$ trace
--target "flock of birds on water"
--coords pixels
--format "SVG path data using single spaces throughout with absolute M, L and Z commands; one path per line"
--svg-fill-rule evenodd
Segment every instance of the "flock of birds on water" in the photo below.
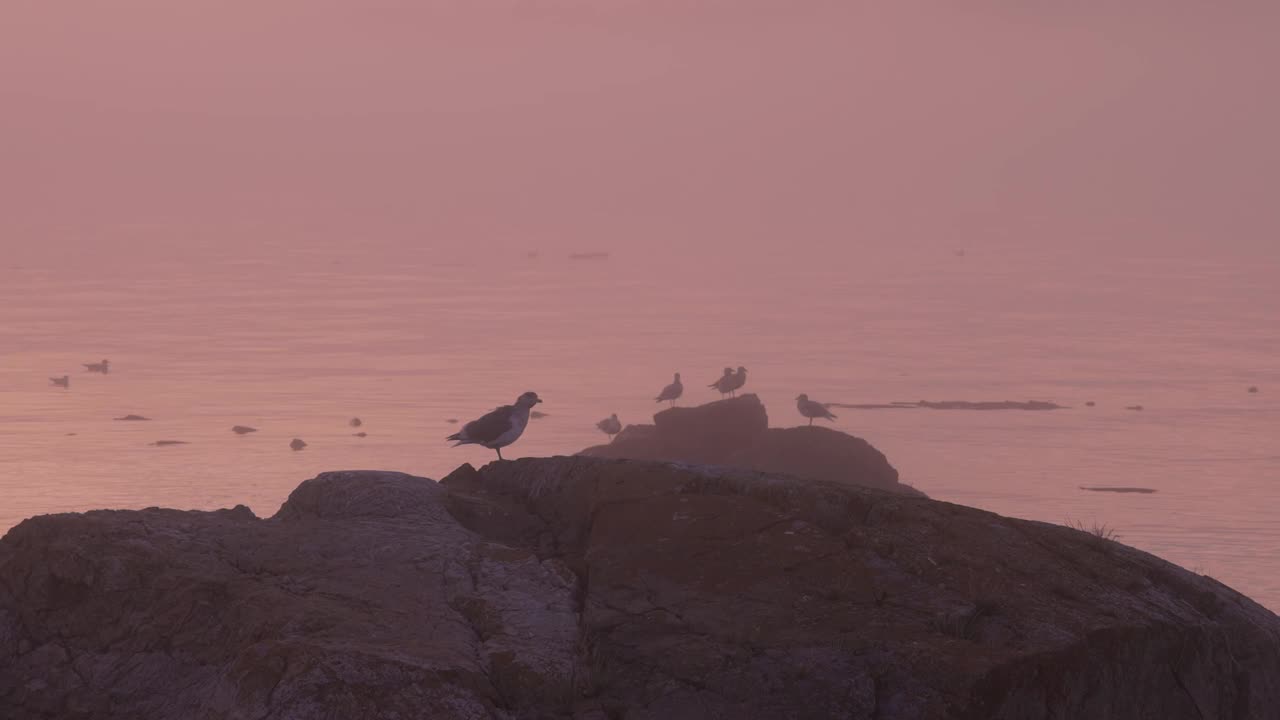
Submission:
M 499 460 L 503 459 L 501 449 L 514 443 L 523 433 L 530 419 L 540 415 L 531 409 L 542 401 L 535 392 L 525 392 L 517 398 L 514 404 L 501 406 L 466 424 L 457 432 L 445 438 L 456 446 L 472 444 L 495 450 Z M 736 370 L 725 366 L 722 375 L 707 386 L 720 392 L 722 400 L 725 396 L 736 397 L 736 392 L 747 383 L 747 369 L 740 365 Z M 831 413 L 827 405 L 810 399 L 806 394 L 799 394 L 796 399 L 798 412 L 812 424 L 815 419 L 835 420 L 837 416 Z M 684 393 L 681 374 L 676 372 L 672 382 L 664 387 L 654 399 L 658 403 L 668 403 L 673 408 Z M 613 441 L 624 428 L 616 413 L 596 423 L 596 427 Z M 100 362 L 82 364 L 86 372 L 107 375 L 110 371 L 110 361 L 105 359 Z M 70 375 L 49 378 L 52 386 L 70 389 Z M 289 445 L 295 452 L 304 449 L 308 444 L 304 441 L 295 437 Z M 231 430 L 240 435 L 256 432 L 256 428 L 238 425 Z M 117 420 L 147 420 L 143 416 L 129 415 Z M 358 428 L 363 424 L 358 417 L 350 421 L 351 427 Z M 157 445 L 185 444 L 180 441 L 157 441 Z M 1247 389 L 1251 393 L 1258 393 L 1258 388 L 1254 386 Z M 1143 406 L 1129 406 L 1129 410 L 1141 410 Z M 356 432 L 357 437 L 366 437 L 366 432 Z
M 499 460 L 503 459 L 501 449 L 514 443 L 523 433 L 532 415 L 536 416 L 532 408 L 543 401 L 533 392 L 526 392 L 519 396 L 513 405 L 504 405 L 464 425 L 458 432 L 448 436 L 445 440 L 454 442 L 454 446 L 473 444 L 495 450 Z M 736 397 L 736 392 L 747 383 L 747 369 L 740 365 L 736 370 L 725 366 L 722 376 L 707 386 L 718 391 L 722 399 L 726 396 Z M 796 398 L 798 412 L 812 424 L 814 419 L 835 420 L 836 416 L 824 404 L 810 400 L 806 394 L 801 394 Z M 673 408 L 685 391 L 678 371 L 669 385 L 665 386 L 655 398 L 656 403 L 669 403 Z M 596 424 L 597 428 L 609 436 L 611 442 L 624 428 L 616 413 Z M 110 361 L 105 359 L 100 362 L 83 364 L 85 371 L 105 375 L 110 373 Z M 49 378 L 52 386 L 70 389 L 70 375 Z M 239 435 L 257 432 L 256 428 L 236 424 L 231 430 Z M 298 452 L 307 446 L 307 442 L 295 437 L 290 444 L 291 449 Z M 144 416 L 128 415 L 116 420 L 148 420 Z M 355 429 L 363 424 L 359 418 L 352 418 L 349 423 Z M 186 444 L 180 441 L 157 441 L 156 445 Z M 366 437 L 366 432 L 356 432 L 357 437 Z

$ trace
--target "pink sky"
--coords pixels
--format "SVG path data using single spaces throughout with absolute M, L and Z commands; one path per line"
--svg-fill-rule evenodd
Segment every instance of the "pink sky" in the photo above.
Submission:
M 1280 223 L 1272 193 L 1280 184 L 1280 102 L 1274 89 L 1276 5 L 1262 2 L 966 2 L 518 0 L 360 0 L 118 0 L 88 3 L 9 0 L 0 17 L 0 242 L 110 239 L 122 244 L 152 232 L 172 242 L 202 234 L 230 238 L 294 232 L 316 239 L 407 238 L 443 243 L 494 241 L 525 245 L 742 240 L 823 244 L 870 236 L 977 238 L 992 232 L 1038 239 L 1091 238 L 1274 246 Z

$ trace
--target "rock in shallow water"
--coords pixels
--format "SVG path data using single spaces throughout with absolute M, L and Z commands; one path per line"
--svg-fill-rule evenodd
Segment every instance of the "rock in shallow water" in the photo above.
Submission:
M 629 425 L 610 442 L 583 450 L 579 454 L 584 456 L 684 462 L 741 468 L 856 484 L 913 495 L 923 495 L 918 490 L 899 482 L 898 473 L 881 452 L 864 440 L 830 428 L 814 427 L 769 428 L 767 411 L 756 395 L 747 394 L 736 398 L 718 401 L 694 407 L 679 407 L 661 411 L 654 416 L 655 425 Z
M 11 530 L 0 543 L 0 698 L 5 718 L 557 718 L 849 718 L 1038 720 L 1042 718 L 1266 718 L 1280 705 L 1280 619 L 1234 591 L 1128 547 L 1060 526 L 1009 519 L 974 509 L 835 483 L 806 481 L 737 470 L 579 457 L 520 460 L 460 469 L 440 483 L 386 471 L 326 473 L 299 486 L 273 518 L 259 520 L 244 507 L 214 512 L 105 511 L 34 518 Z

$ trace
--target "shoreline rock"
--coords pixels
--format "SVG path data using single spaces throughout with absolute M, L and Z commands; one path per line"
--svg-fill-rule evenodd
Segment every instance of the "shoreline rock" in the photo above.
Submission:
M 1067 717 L 1245 720 L 1270 716 L 1280 704 L 1280 618 L 1228 587 L 1126 546 L 1062 526 L 1012 519 L 957 505 L 859 487 L 724 468 L 558 456 L 461 467 L 439 483 L 396 472 L 327 472 L 300 485 L 272 518 L 259 519 L 245 507 L 206 512 L 153 509 L 42 516 L 26 520 L 0 539 L 0 700 L 8 720 L 47 718 L 333 717 L 394 718 L 849 718 L 1032 720 Z

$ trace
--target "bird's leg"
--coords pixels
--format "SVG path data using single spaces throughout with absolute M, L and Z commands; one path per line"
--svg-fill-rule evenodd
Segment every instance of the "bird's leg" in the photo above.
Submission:
M 499 461 L 502 461 L 503 459 L 500 448 L 495 448 L 496 451 L 498 456 Z
M 813 420 L 812 416 L 810 419 L 809 417 L 809 426 L 812 426 L 814 418 Z

